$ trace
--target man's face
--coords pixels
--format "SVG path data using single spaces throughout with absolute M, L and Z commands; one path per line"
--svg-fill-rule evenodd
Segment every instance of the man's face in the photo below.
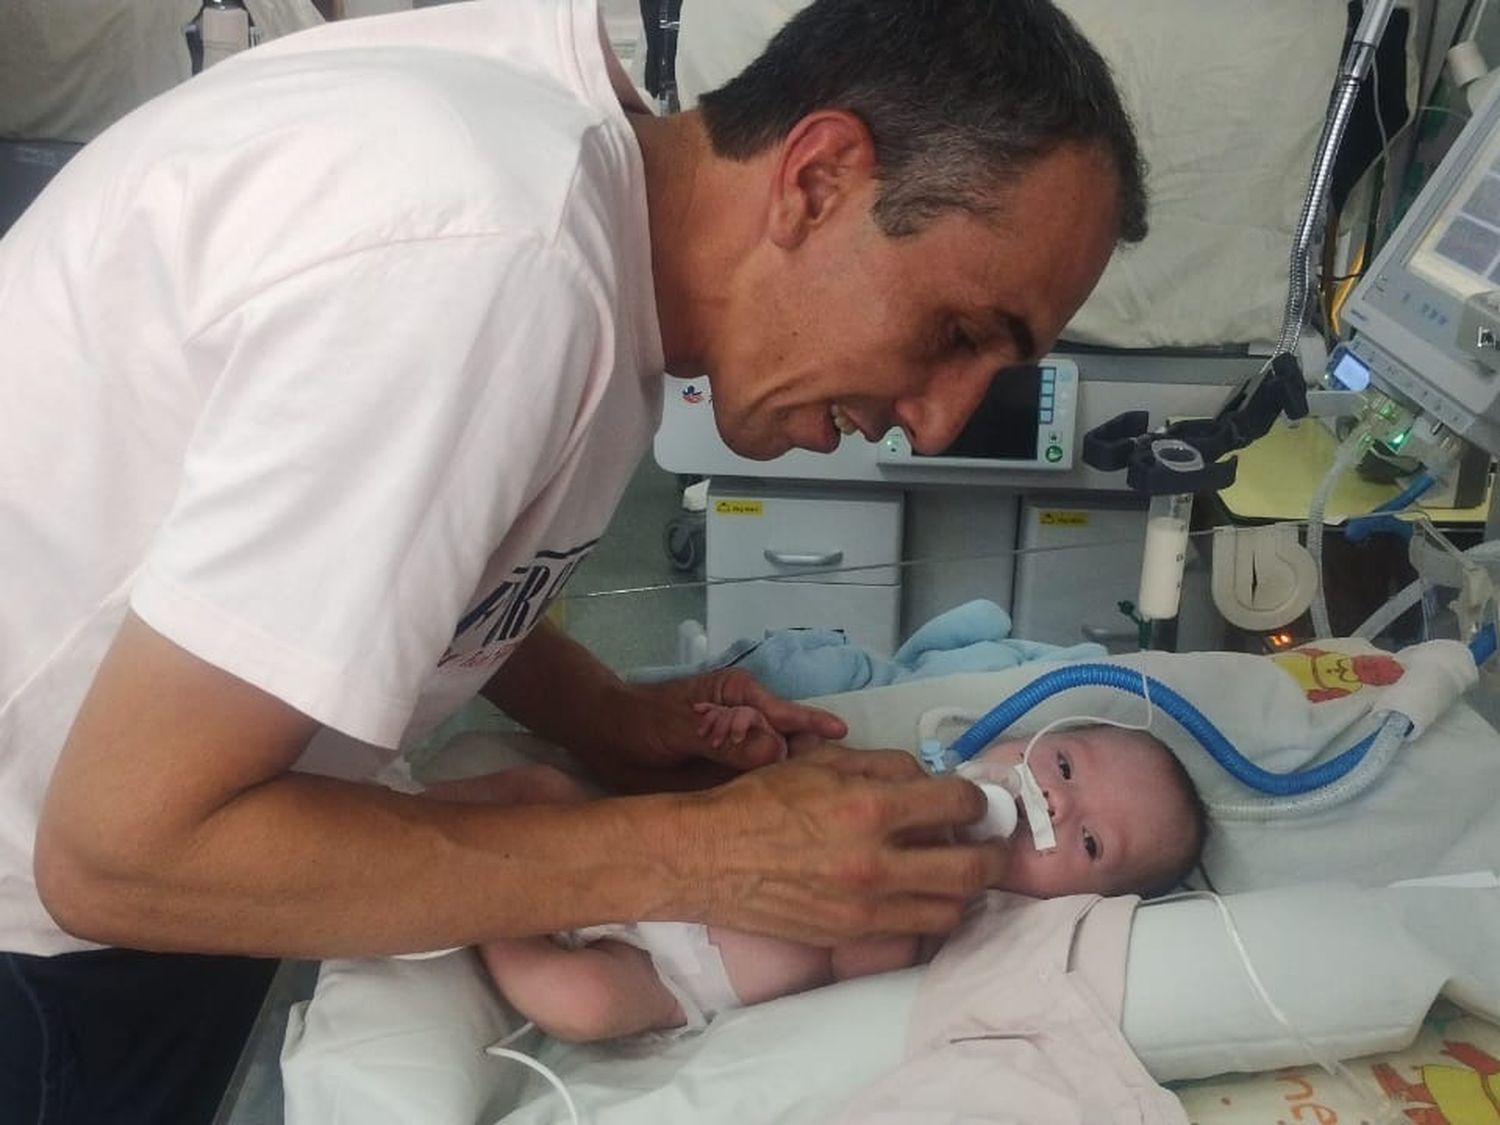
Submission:
M 848 188 L 848 202 L 793 248 L 762 243 L 731 284 L 721 328 L 706 358 L 718 428 L 727 445 L 743 456 L 766 460 L 793 448 L 830 452 L 841 440 L 830 413 L 835 405 L 871 441 L 901 425 L 917 452 L 935 454 L 950 445 L 978 404 L 996 370 L 1042 356 L 1099 279 L 1116 241 L 1115 178 L 1108 163 L 1093 151 L 1068 148 L 1044 157 L 1004 193 L 999 213 L 985 217 L 949 211 L 913 235 L 888 237 L 870 215 L 877 184 L 870 178 Z
M 1038 852 L 1024 813 L 1009 846 L 1009 864 L 1001 889 L 1041 897 L 1080 893 L 1112 894 L 1138 891 L 1161 880 L 1189 850 L 1194 826 L 1192 815 L 1163 749 L 1131 732 L 1094 728 L 1083 731 L 1057 731 L 1040 738 L 1028 762 L 1047 800 L 1056 841 L 1053 851 Z M 1012 765 L 1020 763 L 1027 739 L 999 743 L 985 751 L 980 759 L 983 764 Z

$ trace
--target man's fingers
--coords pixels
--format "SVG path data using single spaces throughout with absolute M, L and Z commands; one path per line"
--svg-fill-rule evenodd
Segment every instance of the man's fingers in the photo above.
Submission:
M 979 788 L 967 780 L 956 777 L 925 777 L 892 789 L 885 812 L 888 831 L 904 833 L 924 831 L 972 824 L 984 814 L 987 800 Z
M 827 711 L 787 701 L 766 693 L 764 704 L 757 705 L 770 723 L 783 733 L 809 732 L 826 739 L 841 739 L 847 734 L 847 726 L 841 719 Z
M 928 775 L 920 763 L 910 754 L 897 750 L 855 750 L 829 745 L 815 748 L 804 745 L 801 756 L 842 773 L 880 781 L 903 782 L 927 779 Z
M 810 732 L 827 739 L 838 739 L 847 735 L 847 726 L 840 718 L 826 711 L 780 698 L 768 690 L 747 673 L 732 672 L 722 681 L 719 691 L 720 701 L 730 705 L 749 705 L 759 710 L 776 729 L 784 734 Z
M 1001 882 L 1008 865 L 1009 853 L 1005 843 L 987 843 L 978 845 L 940 845 L 907 847 L 896 850 L 889 858 L 889 872 L 893 886 L 929 895 L 964 899 Z

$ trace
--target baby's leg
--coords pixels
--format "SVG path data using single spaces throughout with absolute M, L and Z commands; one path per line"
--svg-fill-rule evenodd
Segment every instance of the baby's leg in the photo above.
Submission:
M 686 1019 L 677 1001 L 661 983 L 647 953 L 623 943 L 605 940 L 575 951 L 560 947 L 546 937 L 497 939 L 479 946 L 480 955 L 498 989 L 525 1017 L 558 1038 L 581 1043 L 681 1025 Z M 545 765 L 532 765 L 458 781 L 438 783 L 427 788 L 426 795 L 448 801 L 504 805 L 577 803 L 591 798 L 587 790 L 568 774 Z
M 548 1034 L 571 1042 L 586 1042 L 681 1026 L 687 1020 L 680 1005 L 660 980 L 647 953 L 623 942 L 603 940 L 577 950 L 563 949 L 544 937 L 496 940 L 480 946 L 481 957 L 499 989 L 514 1007 Z
M 740 1001 L 748 1005 L 803 991 L 829 983 L 833 979 L 829 949 L 717 927 L 709 927 L 709 940 L 718 947 L 730 983 Z

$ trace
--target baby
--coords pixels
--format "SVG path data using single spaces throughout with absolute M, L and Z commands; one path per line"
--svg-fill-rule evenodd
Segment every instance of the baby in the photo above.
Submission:
M 825 948 L 694 923 L 644 922 L 593 927 L 550 937 L 502 939 L 480 946 L 480 953 L 499 990 L 528 1020 L 560 1039 L 583 1042 L 654 1030 L 697 1029 L 720 1010 L 753 1004 L 838 981 L 908 967 L 929 958 L 940 943 L 909 937 L 863 940 Z M 1207 831 L 1206 810 L 1184 768 L 1165 746 L 1147 733 L 1092 725 L 1049 733 L 1038 739 L 1028 762 L 1046 799 L 1057 846 L 1045 853 L 1034 848 L 1024 813 L 1010 842 L 1009 865 L 998 889 L 1042 898 L 1078 893 L 1154 895 L 1173 889 L 1198 864 Z M 524 803 L 565 803 L 592 799 L 569 775 L 545 766 L 530 766 L 479 779 L 433 787 L 429 793 L 448 799 Z M 963 772 L 973 780 L 999 780 L 1021 761 L 1028 739 L 993 742 Z M 740 737 L 764 720 L 747 708 L 717 709 L 704 704 L 704 733 L 713 740 Z

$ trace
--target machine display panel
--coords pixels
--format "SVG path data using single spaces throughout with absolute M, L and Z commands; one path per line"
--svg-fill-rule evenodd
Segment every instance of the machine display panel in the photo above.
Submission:
M 1038 450 L 1038 425 L 1043 384 L 1043 367 L 1025 367 L 1002 370 L 992 379 L 989 389 L 967 425 L 941 456 L 1009 460 L 1035 460 Z
M 878 445 L 877 460 L 883 463 L 907 462 L 944 466 L 992 467 L 1011 469 L 1067 469 L 1073 465 L 1077 379 L 1077 368 L 1067 360 L 1050 360 L 1044 364 L 1005 368 L 995 375 L 977 410 L 952 444 L 938 455 L 924 455 L 913 450 L 903 431 L 894 428 Z
M 1500 288 L 1500 136 L 1491 136 L 1447 205 L 1437 214 L 1409 260 L 1413 271 L 1444 290 L 1464 300 L 1477 293 Z

